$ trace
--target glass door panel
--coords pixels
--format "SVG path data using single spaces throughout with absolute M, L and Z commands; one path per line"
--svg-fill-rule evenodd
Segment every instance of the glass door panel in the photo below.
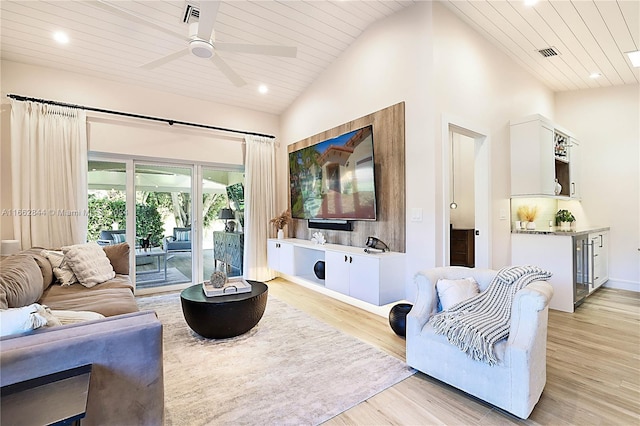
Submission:
M 191 282 L 193 269 L 192 242 L 192 168 L 167 165 L 135 163 L 136 222 L 136 289 L 144 288 L 166 286 Z
M 87 241 L 95 241 L 102 246 L 126 242 L 126 218 L 127 214 L 126 201 L 126 166 L 124 162 L 89 160 L 88 165 L 88 208 L 89 212 L 88 223 L 88 232 Z
M 243 272 L 243 259 L 244 237 L 243 231 L 244 219 L 244 176 L 243 172 L 218 170 L 214 168 L 202 167 L 202 192 L 203 196 L 202 217 L 203 230 L 202 235 L 203 259 L 203 279 L 208 280 L 212 272 L 217 269 L 224 270 L 229 277 L 241 276 Z

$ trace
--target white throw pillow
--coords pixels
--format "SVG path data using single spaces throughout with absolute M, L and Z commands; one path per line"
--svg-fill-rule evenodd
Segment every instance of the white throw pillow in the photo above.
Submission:
M 58 282 L 63 286 L 68 286 L 77 282 L 79 282 L 68 263 L 65 260 L 63 252 L 60 251 L 44 250 L 40 253 L 48 259 L 51 264 L 54 274 L 56 277 Z
M 19 308 L 11 308 L 0 311 L 0 336 L 6 336 L 20 333 L 36 329 L 41 327 L 47 325 L 47 319 L 38 312 L 42 309 L 42 306 L 38 304 L 32 304 L 27 306 Z
M 443 310 L 447 310 L 459 303 L 479 294 L 479 287 L 477 282 L 471 277 L 457 280 L 439 279 L 436 284 L 436 288 L 442 309 Z
M 89 288 L 106 281 L 115 277 L 115 273 L 111 264 L 102 247 L 94 242 L 63 247 L 63 251 L 66 261 L 69 265 L 80 283 Z
M 88 311 L 81 311 L 59 310 L 51 310 L 51 314 L 59 321 L 61 325 L 71 324 L 76 323 L 95 320 L 102 319 L 106 318 L 101 314 L 96 312 Z

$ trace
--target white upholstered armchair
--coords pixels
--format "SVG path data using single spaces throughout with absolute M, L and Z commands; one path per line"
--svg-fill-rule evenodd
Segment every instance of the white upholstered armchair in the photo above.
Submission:
M 418 289 L 416 301 L 407 317 L 406 342 L 407 364 L 418 370 L 524 419 L 528 418 L 540 397 L 546 382 L 546 353 L 548 305 L 553 293 L 553 287 L 546 281 L 535 281 L 516 293 L 512 304 L 511 321 L 508 338 L 500 341 L 495 346 L 498 363 L 492 366 L 486 363 L 474 360 L 455 346 L 449 343 L 444 335 L 436 334 L 428 320 L 440 310 L 436 284 L 439 279 L 457 280 L 472 277 L 477 281 L 480 290 L 484 292 L 498 272 L 493 270 L 458 267 L 442 267 L 420 272 L 414 277 Z

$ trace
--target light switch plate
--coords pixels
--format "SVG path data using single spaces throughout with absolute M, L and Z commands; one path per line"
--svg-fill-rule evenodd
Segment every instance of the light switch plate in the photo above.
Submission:
M 507 218 L 507 214 L 505 209 L 500 209 L 499 212 L 499 219 L 502 220 L 506 220 Z
M 421 208 L 412 208 L 411 213 L 411 221 L 416 222 L 421 222 L 423 219 L 423 209 Z

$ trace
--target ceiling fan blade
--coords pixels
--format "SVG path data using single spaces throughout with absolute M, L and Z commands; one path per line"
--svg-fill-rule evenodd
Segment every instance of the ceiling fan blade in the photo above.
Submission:
M 177 33 L 145 19 L 141 18 L 130 12 L 112 4 L 101 1 L 87 1 L 86 3 L 120 17 L 136 23 L 144 25 L 169 35 L 188 41 L 189 39 L 182 34 Z
M 220 1 L 201 0 L 200 4 L 198 30 L 197 34 L 198 38 L 202 39 L 207 41 L 210 40 L 218 10 L 220 5 Z
M 214 47 L 218 50 L 241 53 L 257 54 L 295 58 L 297 55 L 297 47 L 288 46 L 268 45 L 240 44 L 242 43 L 228 43 L 216 42 Z
M 235 86 L 240 87 L 246 85 L 246 81 L 243 78 L 230 68 L 228 64 L 216 54 L 210 58 L 211 60 L 219 69 Z
M 147 70 L 151 70 L 181 57 L 185 56 L 189 54 L 189 50 L 190 49 L 186 48 L 171 54 L 163 57 L 143 65 L 140 68 Z

